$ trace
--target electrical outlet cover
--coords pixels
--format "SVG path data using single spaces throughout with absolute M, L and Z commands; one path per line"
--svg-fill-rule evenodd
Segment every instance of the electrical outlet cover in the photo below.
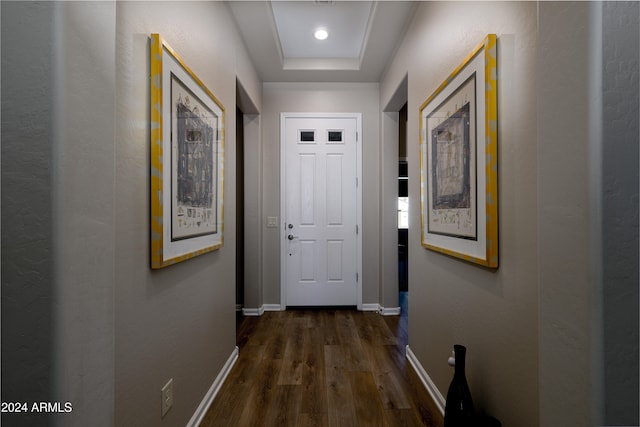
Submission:
M 161 388 L 161 397 L 162 401 L 161 406 L 162 410 L 161 412 L 163 418 L 172 406 L 173 402 L 173 379 L 171 379 Z

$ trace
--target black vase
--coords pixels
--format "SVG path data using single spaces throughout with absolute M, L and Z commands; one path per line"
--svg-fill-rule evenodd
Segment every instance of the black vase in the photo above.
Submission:
M 465 374 L 465 364 L 466 348 L 461 345 L 454 345 L 455 361 L 455 371 L 454 376 L 447 393 L 445 409 L 444 427 L 469 427 L 474 425 L 474 413 L 472 400 Z

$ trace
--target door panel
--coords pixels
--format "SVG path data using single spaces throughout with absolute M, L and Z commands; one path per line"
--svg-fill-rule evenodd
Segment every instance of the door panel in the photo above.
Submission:
M 327 222 L 328 226 L 338 226 L 343 225 L 343 196 L 342 186 L 344 185 L 342 173 L 343 171 L 343 154 L 329 154 L 327 157 L 327 172 L 326 176 L 327 198 L 326 204 Z
M 300 193 L 299 197 L 300 207 L 300 225 L 309 226 L 315 226 L 316 210 L 317 206 L 316 195 L 316 158 L 315 154 L 301 154 L 299 157 L 300 166 L 299 183 Z M 295 185 L 292 185 L 292 190 L 295 191 Z
M 343 250 L 344 242 L 342 241 L 333 240 L 327 242 L 327 281 L 344 281 L 343 270 Z
M 322 118 L 318 117 L 286 117 L 282 131 L 284 136 L 284 199 L 286 228 L 284 233 L 285 245 L 283 278 L 285 282 L 286 305 L 312 306 L 317 305 L 356 305 L 357 301 L 357 149 L 357 121 L 355 117 Z
M 317 259 L 316 241 L 312 240 L 304 240 L 300 242 L 300 254 L 299 258 L 300 266 L 298 281 L 303 282 L 316 282 L 316 257 Z

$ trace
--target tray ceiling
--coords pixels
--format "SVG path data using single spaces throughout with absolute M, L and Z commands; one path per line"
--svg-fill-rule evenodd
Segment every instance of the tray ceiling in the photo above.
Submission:
M 263 81 L 286 82 L 314 81 L 373 82 L 379 81 L 388 63 L 393 57 L 396 48 L 400 43 L 412 16 L 417 2 L 387 1 L 306 1 L 232 1 L 228 3 L 250 55 Z M 325 40 L 314 39 L 314 32 L 321 27 L 329 33 Z

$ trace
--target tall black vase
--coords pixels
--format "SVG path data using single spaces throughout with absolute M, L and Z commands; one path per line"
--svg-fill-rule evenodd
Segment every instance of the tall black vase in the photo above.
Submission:
M 454 345 L 455 361 L 455 371 L 454 376 L 447 393 L 445 409 L 444 427 L 469 427 L 474 425 L 474 413 L 472 400 L 470 391 L 465 374 L 465 364 L 466 348 L 461 345 Z

